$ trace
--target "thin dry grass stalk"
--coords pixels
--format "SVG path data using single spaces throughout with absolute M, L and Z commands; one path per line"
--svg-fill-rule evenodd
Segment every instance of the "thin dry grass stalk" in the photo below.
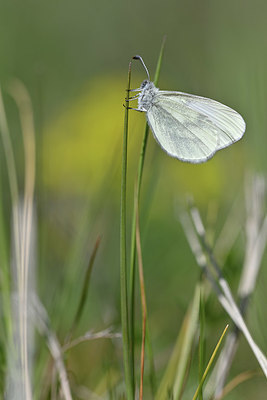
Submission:
M 238 291 L 238 301 L 240 305 L 240 309 L 243 317 L 246 313 L 249 302 L 249 299 L 255 288 L 256 282 L 267 241 L 267 216 L 265 216 L 266 192 L 266 183 L 264 177 L 259 175 L 251 175 L 246 178 L 245 187 L 246 213 L 246 239 L 245 256 Z M 239 335 L 240 331 L 238 327 L 236 327 L 228 336 L 223 350 L 217 362 L 216 377 L 214 385 L 215 389 L 215 400 L 220 399 L 224 390 L 224 386 L 238 346 Z
M 26 387 L 26 398 L 27 400 L 32 398 L 30 383 L 28 360 L 28 335 L 27 331 L 28 295 L 28 281 L 30 249 L 30 244 L 32 224 L 33 214 L 33 203 L 35 179 L 35 137 L 33 115 L 31 100 L 25 87 L 19 80 L 13 80 L 9 87 L 9 92 L 14 99 L 18 107 L 22 131 L 24 148 L 25 170 L 25 183 L 24 194 L 23 211 L 21 231 L 20 252 L 20 262 L 21 286 L 19 291 L 22 307 L 20 315 L 21 323 L 21 336 L 22 358 L 22 368 L 24 372 L 24 376 Z
M 144 280 L 143 265 L 141 245 L 140 232 L 139 216 L 138 197 L 136 193 L 135 199 L 136 205 L 135 203 L 136 211 L 136 247 L 138 259 L 139 272 L 140 290 L 141 295 L 142 313 L 142 342 L 141 351 L 140 372 L 141 370 L 140 377 L 140 382 L 139 399 L 142 400 L 143 398 L 143 385 L 144 371 L 145 349 L 146 328 L 147 308 L 146 304 L 145 285 Z
M 181 220 L 185 233 L 194 255 L 198 264 L 203 270 L 208 279 L 211 283 L 220 303 L 227 312 L 235 324 L 243 333 L 247 340 L 265 375 L 267 378 L 267 359 L 254 341 L 234 300 L 229 286 L 226 280 L 223 278 L 222 273 L 210 248 L 206 241 L 206 235 L 204 226 L 201 219 L 200 214 L 196 207 L 191 207 L 190 211 L 191 219 L 188 214 L 184 214 L 181 216 Z M 209 270 L 210 266 L 214 268 L 216 280 Z
M 30 98 L 26 89 L 22 83 L 17 80 L 12 80 L 9 91 L 14 100 L 18 108 L 22 131 L 24 147 L 25 171 L 25 184 L 22 217 L 21 219 L 19 215 L 19 196 L 15 160 L 1 93 L 0 94 L 0 123 L 5 154 L 10 188 L 13 214 L 13 235 L 15 268 L 16 272 L 14 278 L 15 287 L 18 292 L 19 302 L 18 308 L 19 332 L 19 351 L 20 359 L 21 391 L 20 395 L 27 400 L 32 400 L 32 392 L 29 371 L 28 326 L 28 276 L 30 260 L 31 244 L 33 220 L 33 201 L 35 178 L 35 139 L 32 106 Z
M 70 342 L 65 344 L 62 348 L 62 351 L 65 352 L 69 350 L 83 342 L 92 340 L 101 339 L 107 339 L 120 338 L 122 337 L 121 333 L 112 332 L 111 328 L 109 328 L 99 332 L 95 332 L 95 333 L 90 331 L 86 333 L 82 336 L 75 339 Z
M 32 316 L 40 333 L 45 337 L 47 341 L 47 345 L 49 349 L 57 370 L 61 387 L 62 394 L 65 400 L 72 400 L 72 397 L 66 369 L 64 364 L 61 346 L 57 338 L 55 333 L 51 329 L 48 315 L 44 307 L 37 296 L 32 296 L 31 306 Z

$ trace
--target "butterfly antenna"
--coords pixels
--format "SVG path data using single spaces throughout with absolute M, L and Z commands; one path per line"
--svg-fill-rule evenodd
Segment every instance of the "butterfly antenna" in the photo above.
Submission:
M 147 68 L 141 56 L 137 55 L 136 55 L 132 57 L 134 60 L 139 60 L 142 64 L 147 74 L 149 82 L 150 80 L 150 76 Z

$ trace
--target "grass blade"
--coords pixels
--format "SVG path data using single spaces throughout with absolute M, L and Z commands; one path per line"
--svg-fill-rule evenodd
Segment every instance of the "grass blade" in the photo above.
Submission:
M 8 178 L 13 209 L 15 214 L 14 217 L 14 226 L 13 224 L 15 239 L 15 255 L 16 265 L 19 265 L 19 252 L 18 243 L 19 233 L 17 228 L 18 226 L 18 219 L 17 208 L 19 196 L 18 191 L 18 182 L 14 154 L 5 109 L 1 87 L 0 88 L 0 132 L 4 151 L 7 168 Z M 10 316 L 11 314 L 11 305 L 9 297 L 10 291 L 11 289 L 9 279 L 9 263 L 10 261 L 5 253 L 6 243 L 4 243 L 4 232 L 2 232 L 2 203 L 1 206 L 1 253 L 2 257 L 1 257 L 3 273 L 1 279 L 1 284 L 6 294 L 3 293 L 3 308 L 5 315 L 6 326 L 8 339 L 11 339 L 12 329 L 12 325 Z
M 196 286 L 195 292 L 192 304 L 189 307 L 178 336 L 174 349 L 165 373 L 163 377 L 154 400 L 167 400 L 169 391 L 172 390 L 173 394 L 173 399 L 179 399 L 182 393 L 183 387 L 184 387 L 186 370 L 189 362 L 193 341 L 197 330 L 198 324 L 200 297 L 200 290 L 199 286 Z
M 200 383 L 193 397 L 193 400 L 196 400 L 202 387 L 214 360 L 221 344 L 229 325 L 227 325 L 224 330 L 214 350 L 207 366 L 205 370 Z
M 182 346 L 179 361 L 177 364 L 177 370 L 173 387 L 174 399 L 181 399 L 182 393 L 185 386 L 185 381 L 186 373 L 190 360 L 192 352 L 192 348 L 194 340 L 198 327 L 199 312 L 200 296 L 200 288 L 197 284 L 195 291 L 194 297 L 190 311 L 187 329 L 184 337 L 183 338 Z
M 88 289 L 90 282 L 91 274 L 94 263 L 99 245 L 100 243 L 100 237 L 98 237 L 95 243 L 94 248 L 89 261 L 84 280 L 83 286 L 79 303 L 73 322 L 70 332 L 68 336 L 70 338 L 71 336 L 73 331 L 78 324 L 80 320 L 81 315 L 85 305 L 88 293 Z

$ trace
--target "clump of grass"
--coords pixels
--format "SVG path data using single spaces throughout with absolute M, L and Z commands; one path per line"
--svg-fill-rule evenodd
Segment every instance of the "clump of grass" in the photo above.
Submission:
M 132 223 L 131 255 L 130 262 L 130 279 L 129 284 L 127 279 L 126 242 L 126 193 L 127 171 L 127 153 L 128 131 L 128 106 L 125 107 L 124 129 L 123 142 L 122 165 L 121 194 L 121 217 L 120 240 L 120 270 L 121 292 L 121 315 L 123 339 L 124 369 L 126 382 L 127 396 L 130 400 L 134 398 L 135 386 L 134 346 L 135 340 L 134 341 L 135 312 L 134 308 L 135 300 L 135 272 L 136 250 L 136 240 L 138 233 L 136 229 L 138 222 L 137 223 L 138 208 L 145 155 L 149 129 L 147 123 L 146 125 L 141 150 L 138 167 L 136 189 Z M 160 53 L 155 76 L 155 83 L 158 83 L 159 76 L 165 42 L 164 38 Z M 129 100 L 132 60 L 129 62 L 128 79 L 128 83 L 126 91 L 126 105 L 128 105 Z M 143 313 L 144 321 L 146 318 L 146 307 L 144 301 L 144 281 L 143 284 L 142 296 L 143 306 Z M 130 295 L 128 299 L 128 291 L 130 291 Z M 142 272 L 140 278 L 142 282 Z M 143 324 L 144 330 L 146 323 Z M 141 249 L 139 247 L 139 255 Z M 140 256 L 138 261 L 141 261 Z
M 142 178 L 148 134 L 148 125 L 146 125 L 138 166 L 137 179 L 135 190 L 135 199 L 133 212 L 130 261 L 130 269 L 127 268 L 126 247 L 126 194 L 127 160 L 128 113 L 127 106 L 125 112 L 125 121 L 121 197 L 121 311 L 123 338 L 124 366 L 127 398 L 133 399 L 136 384 L 135 373 L 135 298 L 136 294 L 135 281 L 136 247 L 137 247 L 143 321 L 142 326 L 142 344 L 140 373 L 141 377 L 139 395 L 141 399 L 143 396 L 143 385 L 145 336 L 147 335 L 146 325 L 148 317 L 145 290 L 138 211 Z M 186 372 L 189 365 L 189 359 L 194 346 L 194 339 L 198 333 L 198 328 L 200 320 L 199 348 L 199 385 L 193 398 L 203 399 L 203 384 L 220 347 L 227 328 L 226 327 L 220 339 L 206 369 L 204 369 L 204 345 L 205 339 L 204 328 L 205 324 L 204 295 L 200 297 L 198 289 L 195 300 L 182 329 L 170 363 L 155 395 L 156 400 L 165 399 L 168 393 L 173 399 L 181 399 L 186 380 Z M 202 276 L 210 281 L 220 303 L 225 309 L 236 326 L 244 334 L 264 373 L 267 378 L 267 360 L 253 339 L 235 302 L 229 286 L 225 279 L 206 238 L 205 230 L 197 208 L 192 206 L 189 216 L 185 214 L 180 217 L 187 237 L 197 261 L 203 272 Z M 261 255 L 266 244 L 265 221 L 261 227 L 263 231 L 260 236 Z M 129 65 L 128 84 L 126 101 L 128 105 L 132 60 Z M 156 79 L 158 79 L 162 58 L 163 44 L 158 63 Z M 208 265 L 213 266 L 217 278 L 210 272 Z M 155 382 L 154 366 L 151 371 L 152 377 L 151 381 Z M 254 248 L 255 254 L 259 253 L 258 247 Z M 156 392 L 152 384 L 152 393 Z M 193 228 L 189 226 L 193 221 Z M 130 278 L 128 282 L 128 270 Z M 152 353 L 152 365 L 154 365 Z M 149 336 L 146 341 L 150 342 Z M 187 321 L 191 319 L 191 324 Z

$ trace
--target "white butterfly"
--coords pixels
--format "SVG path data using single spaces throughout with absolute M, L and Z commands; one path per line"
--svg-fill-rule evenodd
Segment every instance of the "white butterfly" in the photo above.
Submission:
M 232 109 L 214 100 L 207 98 L 188 94 L 176 91 L 162 91 L 155 87 L 154 83 L 150 81 L 148 70 L 140 56 L 136 56 L 132 59 L 139 59 L 142 63 L 148 75 L 148 80 L 143 81 L 140 88 L 131 90 L 140 92 L 139 94 L 129 99 L 130 100 L 138 99 L 138 108 L 133 108 L 134 110 L 146 112 L 147 120 L 155 138 L 163 149 L 171 156 L 183 161 L 194 163 L 200 163 L 205 161 L 212 157 L 216 151 L 224 148 L 241 139 L 245 131 L 246 125 L 241 115 Z

